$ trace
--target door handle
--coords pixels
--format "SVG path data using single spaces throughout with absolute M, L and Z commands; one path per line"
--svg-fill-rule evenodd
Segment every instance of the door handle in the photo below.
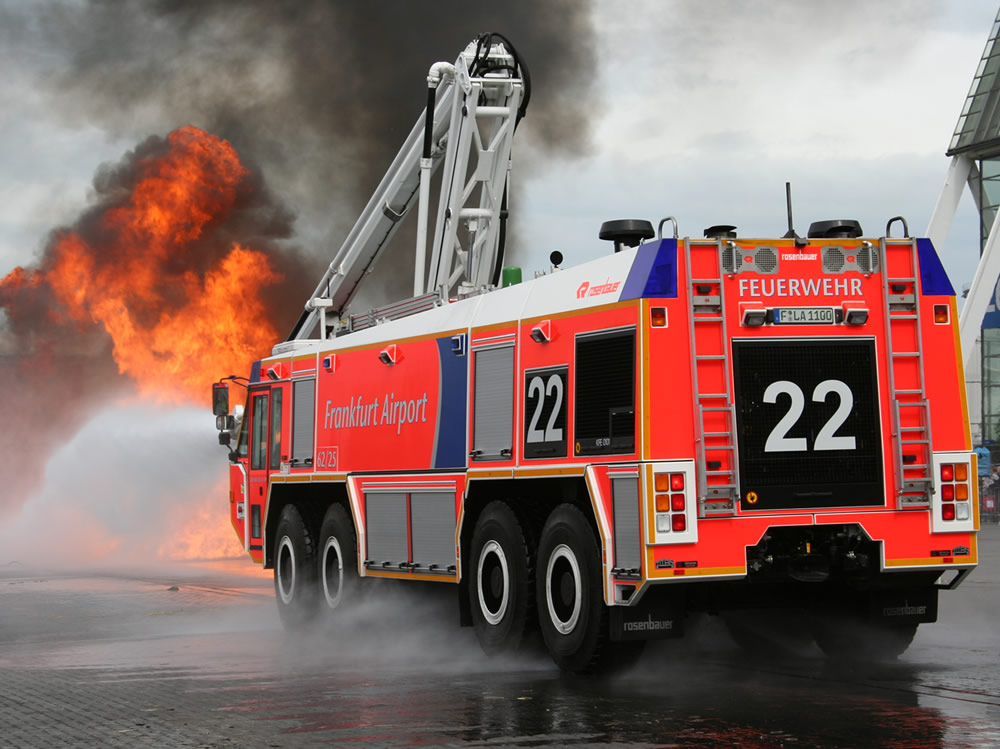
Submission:
M 263 494 L 263 487 L 259 487 L 259 495 L 262 496 Z

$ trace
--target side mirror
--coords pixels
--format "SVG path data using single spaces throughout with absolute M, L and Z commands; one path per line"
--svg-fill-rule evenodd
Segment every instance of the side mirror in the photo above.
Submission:
M 218 437 L 219 439 L 219 444 L 225 446 L 229 446 L 231 442 L 231 435 L 227 432 L 224 431 L 219 433 Z
M 229 412 L 229 393 L 228 386 L 224 384 L 216 383 L 212 387 L 212 394 L 213 414 L 217 416 L 226 416 Z

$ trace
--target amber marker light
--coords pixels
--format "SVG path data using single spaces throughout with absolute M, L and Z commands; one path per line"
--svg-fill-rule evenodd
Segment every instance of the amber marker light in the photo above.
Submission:
M 950 311 L 948 305 L 940 304 L 935 304 L 933 308 L 934 316 L 934 324 L 947 324 L 950 320 Z
M 667 323 L 667 315 L 665 307 L 650 307 L 650 319 L 652 327 L 666 327 Z

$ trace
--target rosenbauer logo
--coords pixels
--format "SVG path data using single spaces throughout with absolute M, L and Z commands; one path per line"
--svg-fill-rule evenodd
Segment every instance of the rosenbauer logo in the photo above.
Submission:
M 589 282 L 585 281 L 578 287 L 576 294 L 578 299 L 582 299 L 586 297 L 592 297 L 615 292 L 620 286 L 620 281 L 611 282 L 608 278 L 605 283 L 592 286 Z

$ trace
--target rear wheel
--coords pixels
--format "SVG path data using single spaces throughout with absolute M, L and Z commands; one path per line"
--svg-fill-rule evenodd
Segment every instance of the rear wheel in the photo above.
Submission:
M 313 539 L 295 505 L 288 504 L 282 511 L 275 533 L 274 562 L 274 581 L 277 605 L 282 623 L 286 629 L 294 631 L 301 630 L 314 618 L 317 610 L 317 591 L 315 568 L 315 548 Z
M 530 622 L 534 600 L 534 582 L 528 545 L 520 524 L 510 507 L 502 501 L 495 501 L 486 506 L 476 523 L 471 544 L 471 574 L 469 578 L 469 600 L 473 625 L 482 649 L 489 655 L 516 649 L 522 644 Z
M 593 530 L 582 512 L 574 505 L 562 504 L 552 512 L 544 526 L 539 546 L 536 579 L 536 599 L 540 628 L 547 648 L 555 663 L 563 670 L 575 673 L 586 673 L 604 669 L 611 665 L 613 657 L 608 639 L 608 619 L 602 593 L 600 550 Z
M 319 609 L 333 619 L 333 611 L 341 612 L 352 604 L 357 596 L 360 583 L 357 566 L 357 550 L 356 535 L 353 523 L 342 505 L 334 504 L 327 510 L 322 523 L 318 543 L 317 566 L 317 578 L 319 586 Z
M 893 661 L 904 653 L 912 642 L 918 627 L 918 623 L 903 623 L 879 620 L 866 620 L 857 615 L 833 614 L 818 619 L 813 627 L 816 643 L 827 657 L 860 661 Z
M 815 635 L 811 630 L 808 621 L 800 611 L 788 609 L 774 610 L 742 610 L 726 612 L 722 617 L 727 630 L 734 642 L 748 655 L 763 658 L 800 655 L 811 650 Z

